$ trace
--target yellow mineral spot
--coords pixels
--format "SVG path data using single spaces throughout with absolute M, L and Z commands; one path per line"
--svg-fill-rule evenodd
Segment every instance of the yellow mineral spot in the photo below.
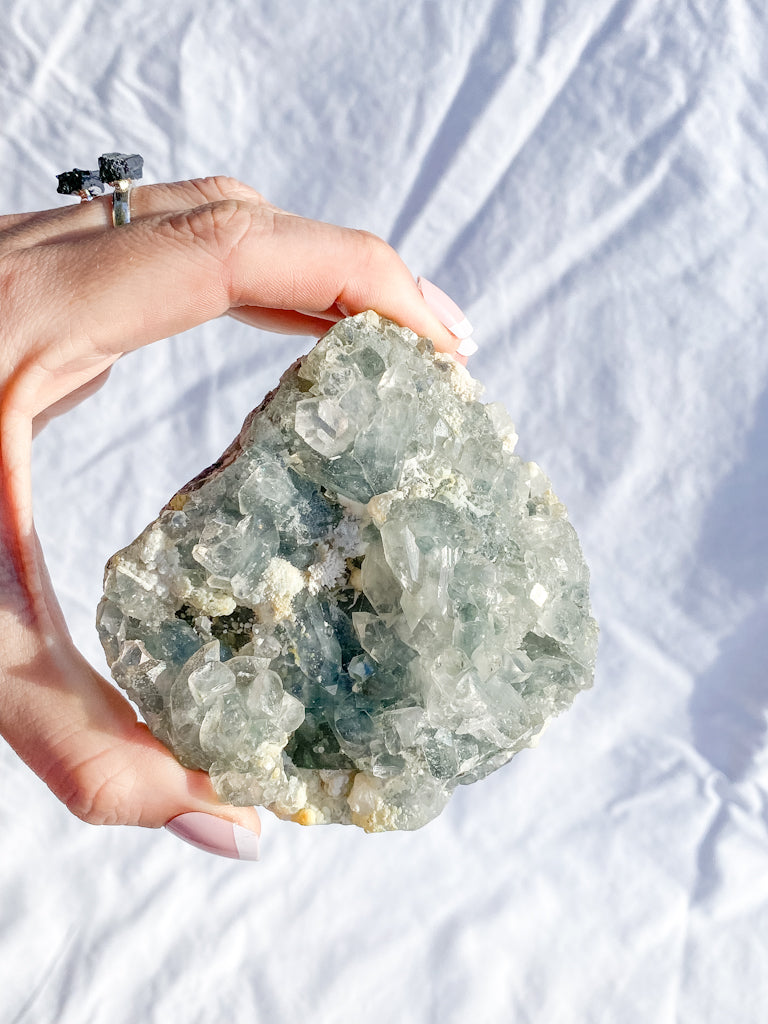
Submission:
M 189 496 L 183 492 L 179 492 L 173 496 L 168 503 L 169 508 L 175 511 L 182 511 L 189 499 Z
M 304 826 L 308 826 L 316 824 L 318 819 L 318 816 L 314 809 L 309 807 L 305 807 L 292 816 L 292 820 L 297 823 Z

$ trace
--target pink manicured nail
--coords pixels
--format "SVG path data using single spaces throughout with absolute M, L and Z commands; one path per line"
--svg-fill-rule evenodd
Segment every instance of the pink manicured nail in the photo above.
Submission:
M 253 832 L 237 824 L 204 812 L 188 812 L 177 816 L 166 823 L 165 828 L 180 839 L 206 852 L 233 859 L 255 861 L 259 859 L 259 837 Z
M 427 304 L 444 326 L 457 337 L 461 339 L 467 338 L 472 334 L 473 328 L 463 312 L 448 295 L 424 277 L 418 277 L 417 285 Z

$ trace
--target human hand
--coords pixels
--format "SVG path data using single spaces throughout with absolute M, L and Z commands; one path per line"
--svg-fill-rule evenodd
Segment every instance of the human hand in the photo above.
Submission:
M 31 446 L 33 433 L 55 415 L 77 403 L 103 383 L 113 362 L 125 353 L 226 313 L 260 328 L 283 333 L 321 335 L 337 320 L 369 308 L 432 339 L 437 350 L 456 354 L 460 341 L 443 323 L 455 324 L 459 311 L 427 281 L 421 290 L 392 248 L 371 234 L 304 219 L 276 208 L 251 189 L 231 179 L 218 177 L 134 189 L 131 224 L 113 230 L 109 197 L 65 209 L 0 217 L 0 680 L 0 733 L 73 814 L 92 824 L 166 825 L 187 841 L 226 856 L 255 859 L 260 823 L 255 809 L 221 804 L 206 773 L 184 769 L 150 732 L 116 688 L 93 669 L 73 645 L 51 585 L 33 523 L 31 492 Z

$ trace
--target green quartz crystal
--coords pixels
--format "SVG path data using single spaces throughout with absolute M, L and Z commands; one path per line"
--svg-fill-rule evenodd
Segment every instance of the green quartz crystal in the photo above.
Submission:
M 259 804 L 302 824 L 349 822 L 370 831 L 419 828 L 441 812 L 456 785 L 478 781 L 534 742 L 548 720 L 592 682 L 598 629 L 590 614 L 587 571 L 574 530 L 541 469 L 514 454 L 515 428 L 502 405 L 480 403 L 481 386 L 453 358 L 435 353 L 431 343 L 369 311 L 340 322 L 282 377 L 279 387 L 246 419 L 239 436 L 217 463 L 184 487 L 134 542 L 109 559 L 97 625 L 114 678 L 136 703 L 153 733 L 188 767 L 207 770 L 221 799 L 239 805 Z

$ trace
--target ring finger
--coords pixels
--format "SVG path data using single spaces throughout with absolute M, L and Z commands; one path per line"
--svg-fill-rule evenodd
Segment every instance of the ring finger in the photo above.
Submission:
M 0 255 L 51 242 L 73 241 L 112 228 L 112 194 L 74 205 L 27 214 L 0 217 Z M 219 175 L 193 180 L 134 187 L 130 195 L 131 220 L 136 221 L 159 215 L 179 213 L 222 200 L 240 200 L 273 210 L 278 209 L 252 188 L 231 177 Z

